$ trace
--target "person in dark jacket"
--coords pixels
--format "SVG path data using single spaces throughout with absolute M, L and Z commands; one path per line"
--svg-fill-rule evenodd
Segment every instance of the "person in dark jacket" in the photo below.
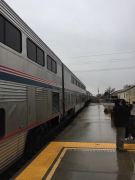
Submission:
M 124 151 L 124 147 L 125 133 L 125 129 L 128 119 L 127 120 L 128 116 L 126 103 L 123 99 L 122 101 L 117 100 L 115 103 L 115 105 L 113 109 L 114 123 L 114 124 L 116 128 L 116 146 L 117 150 L 122 151 Z
M 130 114 L 132 107 L 133 106 L 128 103 L 126 103 L 127 109 L 127 116 L 128 114 L 126 125 L 125 139 L 126 140 L 128 140 L 130 138 L 131 130 L 132 122 L 131 121 Z
M 130 131 L 131 129 L 131 137 L 130 138 L 134 140 L 135 140 L 135 102 L 133 102 L 130 115 L 131 115 L 130 118 L 131 116 L 130 120 L 132 120 L 130 122 L 131 126 Z

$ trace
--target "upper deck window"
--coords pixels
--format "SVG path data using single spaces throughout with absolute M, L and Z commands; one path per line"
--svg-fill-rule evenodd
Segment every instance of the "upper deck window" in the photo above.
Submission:
M 27 54 L 28 58 L 29 58 L 34 61 L 36 62 L 36 46 L 31 40 L 27 39 Z
M 47 68 L 51 71 L 52 68 L 52 64 L 51 61 L 52 63 L 51 58 L 50 56 L 47 56 Z
M 54 58 L 51 58 L 48 54 L 47 56 L 47 68 L 51 71 L 55 73 L 57 73 L 57 63 L 52 59 Z
M 34 61 L 35 62 L 43 66 L 44 66 L 45 62 L 44 64 L 44 51 L 37 46 L 34 42 L 29 39 L 27 39 L 27 57 Z
M 17 52 L 21 52 L 21 34 L 19 30 L 13 25 L 7 21 L 5 23 L 5 44 L 11 48 L 17 51 Z
M 57 68 L 56 63 L 53 59 L 52 61 L 52 72 L 57 73 Z
M 5 110 L 2 108 L 0 108 L 0 122 L 1 120 L 0 125 L 0 137 L 3 137 L 5 134 Z
M 0 42 L 4 43 L 4 19 L 1 15 L 0 18 Z
M 37 63 L 43 66 L 44 66 L 44 51 L 42 50 L 38 47 L 37 48 Z
M 1 15 L 0 16 L 0 42 L 1 42 L 11 48 L 18 52 L 21 52 L 22 48 L 22 42 L 21 33 L 19 29 L 18 29 L 10 22 Z

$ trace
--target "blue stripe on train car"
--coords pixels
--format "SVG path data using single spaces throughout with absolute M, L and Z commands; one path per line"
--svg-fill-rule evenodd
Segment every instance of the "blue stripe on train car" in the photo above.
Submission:
M 36 81 L 25 78 L 10 74 L 4 72 L 0 72 L 0 79 L 3 80 L 8 81 L 15 82 L 23 84 L 31 85 L 41 87 L 52 89 L 56 90 L 60 90 L 62 88 L 56 87 L 51 85 Z

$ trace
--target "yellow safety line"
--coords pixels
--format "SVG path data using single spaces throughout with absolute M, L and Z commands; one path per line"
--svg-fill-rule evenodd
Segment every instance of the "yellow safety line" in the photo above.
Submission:
M 50 167 L 53 163 L 57 156 L 63 148 L 83 148 L 108 149 L 115 149 L 116 147 L 117 146 L 113 143 L 102 143 L 78 142 L 51 142 L 37 157 L 33 160 L 31 164 L 30 164 L 25 168 L 21 174 L 16 177 L 16 180 L 41 180 L 42 178 L 47 172 Z M 126 144 L 124 145 L 125 149 L 135 150 L 135 144 Z
M 55 171 L 59 165 L 66 152 L 68 148 L 65 148 L 62 152 L 60 156 L 54 165 L 49 174 L 46 178 L 46 180 L 51 180 L 52 176 L 54 175 Z
M 62 148 L 62 146 L 58 144 L 54 143 L 50 143 L 47 148 L 44 149 L 32 162 L 32 163 L 27 166 L 24 170 L 16 179 L 17 180 L 41 180 L 44 175 L 52 164 L 55 159 L 61 150 Z
M 124 144 L 124 148 L 127 150 L 135 150 L 135 144 Z

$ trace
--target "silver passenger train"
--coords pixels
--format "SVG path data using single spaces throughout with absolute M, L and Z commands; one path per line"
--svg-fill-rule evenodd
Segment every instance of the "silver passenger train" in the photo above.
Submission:
M 35 141 L 37 137 L 44 134 L 46 130 L 46 124 L 60 124 L 64 117 L 69 114 L 78 112 L 85 104 L 89 97 L 88 93 L 84 84 L 70 71 L 52 51 L 19 17 L 3 0 L 0 0 L 0 172 L 20 157 L 24 152 L 28 138 L 31 134 L 31 138 L 28 143 Z M 36 129 L 37 131 L 32 131 Z

